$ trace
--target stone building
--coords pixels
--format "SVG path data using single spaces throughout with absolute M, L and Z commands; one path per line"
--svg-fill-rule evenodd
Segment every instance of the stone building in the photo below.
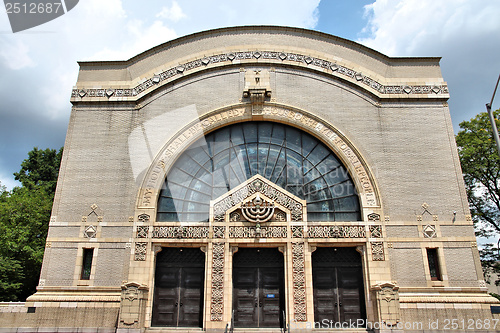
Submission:
M 449 94 L 439 66 L 439 58 L 391 58 L 356 43 L 319 32 L 294 28 L 264 26 L 226 28 L 196 33 L 163 44 L 125 61 L 81 62 L 79 76 L 70 100 L 73 105 L 38 290 L 23 306 L 3 308 L 2 326 L 42 327 L 93 328 L 105 332 L 165 331 L 189 327 L 211 332 L 257 328 L 265 332 L 286 328 L 308 332 L 315 328 L 355 327 L 360 331 L 462 329 L 470 328 L 494 331 L 498 315 L 492 314 L 496 300 L 487 294 L 471 220 L 447 102 Z

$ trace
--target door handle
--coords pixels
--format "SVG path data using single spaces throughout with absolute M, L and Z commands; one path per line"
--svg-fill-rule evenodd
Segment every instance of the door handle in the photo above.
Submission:
M 342 303 L 340 301 L 339 303 L 339 307 L 342 307 Z
M 175 307 L 179 306 L 178 305 L 178 302 L 175 302 Z
M 184 306 L 183 305 L 182 301 L 180 304 L 180 307 Z
M 262 307 L 262 302 L 259 302 L 259 307 Z

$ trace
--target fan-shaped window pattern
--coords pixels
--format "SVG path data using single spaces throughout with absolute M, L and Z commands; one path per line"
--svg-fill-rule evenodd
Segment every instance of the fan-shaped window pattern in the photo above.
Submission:
M 308 221 L 360 221 L 359 199 L 352 180 L 346 169 L 331 150 L 314 137 L 293 127 L 277 123 L 265 122 L 247 122 L 228 126 L 213 132 L 200 139 L 181 155 L 168 174 L 159 197 L 157 221 L 208 221 L 210 201 L 224 194 L 258 173 L 298 197 L 307 200 Z

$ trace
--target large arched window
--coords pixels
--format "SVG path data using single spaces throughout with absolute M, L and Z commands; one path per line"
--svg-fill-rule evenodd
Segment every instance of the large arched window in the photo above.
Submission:
M 247 122 L 228 126 L 215 131 L 200 139 L 181 155 L 168 174 L 159 197 L 157 221 L 208 221 L 210 201 L 231 190 L 253 176 L 259 174 L 298 197 L 307 200 L 308 221 L 360 221 L 359 199 L 352 180 L 346 169 L 331 150 L 314 137 L 293 127 L 278 123 L 266 122 Z

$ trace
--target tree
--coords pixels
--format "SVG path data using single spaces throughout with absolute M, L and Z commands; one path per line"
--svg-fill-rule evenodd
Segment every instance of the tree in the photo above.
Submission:
M 40 187 L 46 189 L 48 193 L 54 193 L 56 188 L 60 162 L 62 157 L 63 147 L 58 151 L 51 149 L 40 150 L 36 146 L 32 151 L 28 152 L 28 159 L 25 159 L 21 164 L 21 170 L 14 173 L 15 179 L 21 182 L 23 187 L 29 188 Z
M 461 129 L 456 136 L 456 140 L 470 207 L 476 230 L 476 235 L 485 238 L 500 235 L 500 159 L 487 112 L 483 112 L 468 121 L 464 121 L 459 124 Z M 498 263 L 500 259 L 498 242 L 497 244 L 487 244 L 480 250 L 483 267 L 486 273 L 492 272 L 499 273 L 500 267 Z M 500 110 L 496 110 L 494 115 L 497 127 L 500 127 Z M 495 283 L 500 285 L 500 279 Z
M 51 149 L 41 150 L 35 148 L 28 153 L 28 158 L 22 162 L 20 172 L 13 174 L 22 182 L 22 187 L 17 187 L 10 191 L 3 190 L 0 195 L 0 301 L 22 301 L 35 292 L 38 282 L 50 217 L 62 152 Z

